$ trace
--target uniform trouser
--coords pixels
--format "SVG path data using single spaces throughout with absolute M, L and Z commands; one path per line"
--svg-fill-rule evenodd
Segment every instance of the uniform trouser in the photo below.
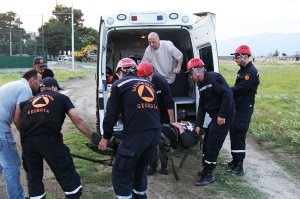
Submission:
M 246 152 L 246 134 L 249 128 L 250 124 L 250 120 L 254 110 L 254 106 L 250 106 L 245 104 L 240 104 L 236 109 L 236 116 L 234 121 L 230 129 L 231 152 L 234 161 L 244 160 Z
M 22 142 L 22 148 L 23 152 L 22 157 L 24 170 L 26 171 L 28 184 L 28 190 L 30 197 L 34 197 L 37 199 L 45 198 L 46 196 L 43 183 L 42 181 L 43 177 L 43 158 L 47 162 L 54 174 L 58 182 L 62 188 L 65 194 L 66 198 L 74 199 L 80 198 L 82 191 L 82 187 L 78 173 L 75 170 L 72 157 L 71 157 L 69 148 L 64 144 L 62 140 L 56 140 L 47 134 L 43 134 L 35 136 L 25 137 Z
M 207 132 L 204 137 L 205 144 L 203 147 L 203 166 L 208 169 L 211 170 L 215 169 L 220 149 L 221 149 L 226 137 L 234 119 L 234 115 L 230 115 L 232 116 L 227 116 L 225 119 L 225 124 L 224 124 L 220 126 L 217 124 L 217 119 L 212 119 L 207 130 Z
M 23 188 L 20 182 L 20 166 L 21 168 L 20 158 L 17 150 L 16 143 L 14 140 L 13 135 L 11 132 L 0 132 L 0 176 L 2 175 L 2 171 L 3 169 L 4 173 L 6 184 L 8 199 L 24 199 L 25 197 Z
M 117 198 L 127 199 L 134 198 L 147 198 L 146 192 L 147 188 L 147 174 L 146 170 L 149 163 L 153 161 L 155 157 L 155 151 L 159 141 L 161 135 L 161 131 L 157 129 L 150 129 L 127 136 L 124 139 L 123 137 L 117 151 L 116 156 L 112 170 L 112 181 L 114 190 Z

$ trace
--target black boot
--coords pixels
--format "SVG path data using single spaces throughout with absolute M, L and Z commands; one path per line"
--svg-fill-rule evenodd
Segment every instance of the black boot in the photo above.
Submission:
M 198 176 L 201 177 L 203 175 L 204 169 L 203 169 L 201 170 L 197 173 Z
M 244 175 L 243 164 L 243 160 L 239 160 L 236 164 L 237 165 L 233 166 L 230 170 L 227 170 L 228 173 L 235 175 L 242 176 Z
M 156 157 L 154 160 L 149 166 L 147 170 L 147 175 L 153 175 L 156 171 Z
M 204 168 L 204 170 L 202 172 L 202 178 L 194 184 L 196 185 L 194 186 L 204 186 L 209 184 L 215 181 L 215 177 L 214 170 L 212 170 Z
M 169 175 L 168 174 L 169 171 L 167 167 L 168 157 L 166 157 L 166 162 L 165 163 L 161 163 L 161 174 L 165 175 Z
M 231 169 L 236 166 L 238 160 L 233 159 L 232 161 L 227 163 L 223 163 L 223 166 L 225 166 Z

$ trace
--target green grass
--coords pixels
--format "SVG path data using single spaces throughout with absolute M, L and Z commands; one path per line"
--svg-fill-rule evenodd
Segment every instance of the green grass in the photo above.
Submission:
M 86 73 L 83 71 L 74 71 L 74 73 L 71 69 L 63 68 L 65 69 L 61 69 L 53 68 L 54 69 L 50 69 L 53 71 L 58 82 L 64 82 L 68 81 L 70 77 L 86 77 Z
M 274 142 L 274 144 L 270 145 L 270 148 L 276 148 L 281 147 L 285 152 L 289 153 L 300 154 L 300 88 L 299 90 L 300 84 L 299 78 L 300 72 L 300 63 L 276 63 L 272 62 L 264 63 L 256 62 L 254 63 L 258 70 L 260 75 L 260 84 L 257 91 L 255 107 L 249 131 L 261 142 Z M 220 70 L 230 86 L 234 85 L 236 74 L 239 68 L 234 62 L 220 62 Z
M 225 161 L 226 163 L 225 156 L 228 160 L 228 156 L 226 153 L 226 155 L 221 151 L 217 161 L 217 166 L 215 170 L 216 180 L 215 184 L 216 183 L 218 183 L 214 186 L 206 186 L 205 188 L 205 192 L 210 195 L 214 198 L 230 198 L 251 199 L 255 198 L 266 199 L 267 195 L 261 192 L 257 189 L 248 185 L 250 184 L 247 182 L 247 178 L 243 178 L 239 176 L 229 175 L 226 171 L 228 168 L 222 165 Z M 197 157 L 202 157 L 202 152 L 200 149 L 199 144 L 197 144 L 191 149 L 190 154 L 191 155 Z
M 82 77 L 86 77 L 86 76 L 85 72 L 81 71 L 74 71 L 74 72 L 70 69 L 65 68 L 63 69 L 59 69 L 56 68 L 52 69 L 58 82 L 65 82 L 69 80 L 69 78 L 73 77 L 77 77 L 81 76 Z M 1 72 L 0 70 L 0 86 L 6 83 L 17 80 L 21 79 L 21 78 L 24 73 L 25 72 Z
M 73 158 L 75 166 L 76 166 L 76 170 L 80 176 L 84 189 L 82 197 L 85 198 L 114 198 L 114 193 L 112 187 L 111 171 L 111 167 L 88 161 L 77 158 Z M 69 131 L 69 127 L 67 132 L 65 132 L 64 139 L 65 144 L 71 149 L 71 153 L 98 160 L 109 160 L 108 156 L 102 156 L 98 153 L 94 152 L 84 144 L 90 141 L 81 133 Z
M 97 66 L 97 62 L 78 62 L 78 64 L 83 65 L 93 66 Z

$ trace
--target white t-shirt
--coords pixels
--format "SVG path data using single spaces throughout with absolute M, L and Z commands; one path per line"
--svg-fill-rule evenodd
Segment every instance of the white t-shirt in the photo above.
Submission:
M 151 46 L 148 46 L 145 51 L 142 61 L 145 61 L 151 63 L 152 65 L 160 75 L 161 75 L 167 80 L 169 84 L 173 83 L 177 75 L 173 72 L 177 65 L 177 61 L 181 59 L 182 55 L 182 54 L 174 45 L 171 41 L 161 40 L 160 41 L 160 47 L 158 50 L 154 50 Z

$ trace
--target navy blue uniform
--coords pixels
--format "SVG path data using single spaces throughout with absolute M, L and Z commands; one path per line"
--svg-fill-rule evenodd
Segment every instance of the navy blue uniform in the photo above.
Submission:
M 216 166 L 217 159 L 219 152 L 228 133 L 230 127 L 234 119 L 235 114 L 235 110 L 232 92 L 230 88 L 225 80 L 221 74 L 213 72 L 204 72 L 204 78 L 203 82 L 198 83 L 198 85 L 200 96 L 197 117 L 196 123 L 196 127 L 202 128 L 204 121 L 206 112 L 212 118 L 204 138 L 205 144 L 203 148 L 203 164 L 207 169 L 213 170 Z M 225 124 L 219 126 L 217 123 L 217 117 L 225 118 Z
M 246 144 L 245 142 L 246 136 L 254 109 L 255 99 L 255 94 L 257 93 L 257 89 L 260 82 L 259 77 L 259 73 L 251 61 L 245 67 L 241 67 L 237 74 L 235 85 L 231 87 L 233 94 L 236 110 L 236 116 L 233 124 L 230 130 L 231 148 L 231 152 L 234 161 L 244 160 L 246 151 Z
M 169 124 L 170 122 L 169 114 L 168 113 L 168 109 L 173 109 L 174 105 L 174 103 L 172 99 L 172 94 L 168 83 L 164 77 L 156 73 L 153 76 L 151 83 L 153 84 L 157 95 L 158 102 L 160 114 L 160 118 L 161 124 Z
M 43 183 L 43 159 L 45 159 L 63 190 L 65 194 L 66 198 L 80 198 L 82 191 L 82 187 L 79 176 L 75 169 L 72 158 L 70 154 L 70 150 L 63 142 L 61 131 L 61 128 L 66 115 L 70 109 L 74 108 L 73 104 L 67 96 L 56 92 L 47 90 L 37 94 L 37 95 L 29 100 L 20 103 L 21 115 L 20 129 L 21 131 L 22 157 L 24 170 L 26 171 L 28 183 L 28 189 L 30 197 L 41 198 L 45 198 L 46 196 Z
M 159 112 L 157 103 L 157 99 L 153 85 L 149 82 L 140 78 L 130 72 L 129 74 L 114 83 L 111 89 L 111 95 L 107 103 L 105 115 L 103 122 L 104 138 L 109 140 L 112 135 L 113 128 L 117 121 L 120 113 L 122 114 L 123 125 L 122 140 L 118 148 L 112 171 L 112 181 L 115 193 L 118 198 L 147 198 L 146 192 L 147 188 L 147 175 L 146 170 L 148 165 L 154 158 L 155 151 L 161 135 L 161 128 Z

